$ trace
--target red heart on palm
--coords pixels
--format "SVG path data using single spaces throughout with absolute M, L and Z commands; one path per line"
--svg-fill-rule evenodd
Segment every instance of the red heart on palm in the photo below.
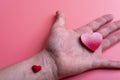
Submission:
M 81 40 L 84 45 L 89 49 L 93 51 L 94 51 L 99 47 L 102 42 L 103 39 L 101 34 L 96 32 L 94 33 L 89 34 L 91 33 L 85 33 L 81 35 Z

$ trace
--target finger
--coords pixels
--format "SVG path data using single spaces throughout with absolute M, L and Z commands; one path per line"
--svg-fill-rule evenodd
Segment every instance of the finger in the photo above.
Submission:
M 65 23 L 65 17 L 63 13 L 59 11 L 57 11 L 56 14 L 56 19 L 53 26 L 56 27 L 64 27 Z
M 115 34 L 114 35 L 109 37 L 105 39 L 104 40 L 102 44 L 102 50 L 104 50 L 110 47 L 116 43 L 120 41 L 120 32 Z
M 120 61 L 116 61 L 108 60 L 103 60 L 100 64 L 98 68 L 107 68 L 120 69 Z
M 108 36 L 109 34 L 119 29 L 120 29 L 120 21 L 116 21 L 112 23 L 103 28 L 102 28 L 96 32 L 98 32 L 101 33 L 103 36 L 104 37 Z
M 88 28 L 89 27 L 94 31 L 95 31 L 101 27 L 103 25 L 113 20 L 113 16 L 110 14 L 108 14 L 103 16 L 99 18 L 98 18 L 95 20 L 87 24 Z

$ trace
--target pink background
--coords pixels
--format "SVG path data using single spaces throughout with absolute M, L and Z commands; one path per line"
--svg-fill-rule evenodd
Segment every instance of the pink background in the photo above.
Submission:
M 42 49 L 43 46 L 47 37 L 48 37 L 49 30 L 53 21 L 53 15 L 54 17 L 56 11 L 59 10 L 63 11 L 65 13 L 67 20 L 66 26 L 73 29 L 79 27 L 100 16 L 104 14 L 108 14 L 109 13 L 114 15 L 115 19 L 116 20 L 120 19 L 120 0 L 0 0 L 0 68 L 2 68 L 9 65 L 23 60 L 35 54 Z M 115 80 L 120 80 L 120 70 L 93 70 L 95 71 L 90 71 L 76 76 L 65 79 L 66 80 Z M 109 59 L 115 60 L 119 60 L 120 62 L 120 51 L 119 46 L 120 48 L 120 42 L 113 47 L 103 53 L 103 56 Z

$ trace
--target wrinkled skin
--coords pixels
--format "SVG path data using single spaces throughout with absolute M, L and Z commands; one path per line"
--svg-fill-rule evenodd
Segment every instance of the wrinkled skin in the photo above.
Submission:
M 55 61 L 57 66 L 58 70 L 59 79 L 65 77 L 72 75 L 78 74 L 83 72 L 89 70 L 97 68 L 120 68 L 120 62 L 118 61 L 114 61 L 108 60 L 102 57 L 102 51 L 103 51 L 119 41 L 120 39 L 120 33 L 112 34 L 114 35 L 110 37 L 106 37 L 109 35 L 114 31 L 119 29 L 120 27 L 120 21 L 116 21 L 108 24 L 104 27 L 103 28 L 102 26 L 107 23 L 111 21 L 112 21 L 113 18 L 112 15 L 109 14 L 101 17 L 89 23 L 88 24 L 74 30 L 70 29 L 67 29 L 65 26 L 65 17 L 63 13 L 59 11 L 56 14 L 57 17 L 55 22 L 53 26 L 52 27 L 51 33 L 47 43 L 47 45 L 45 49 L 47 50 Z M 83 46 L 79 40 L 80 37 L 82 33 L 87 33 L 85 32 L 89 33 L 98 32 L 103 36 L 103 40 L 101 45 L 100 46 L 96 51 L 92 52 L 87 49 Z M 100 28 L 101 26 L 102 28 Z

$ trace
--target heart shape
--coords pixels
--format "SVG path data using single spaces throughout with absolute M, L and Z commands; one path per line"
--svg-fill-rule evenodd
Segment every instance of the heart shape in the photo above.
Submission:
M 40 71 L 41 70 L 41 66 L 40 65 L 36 66 L 38 65 L 33 65 L 32 68 L 33 72 L 36 73 Z
M 92 51 L 94 51 L 99 47 L 102 42 L 103 39 L 101 34 L 96 32 L 94 33 L 85 33 L 81 35 L 81 40 L 84 45 L 89 49 Z

